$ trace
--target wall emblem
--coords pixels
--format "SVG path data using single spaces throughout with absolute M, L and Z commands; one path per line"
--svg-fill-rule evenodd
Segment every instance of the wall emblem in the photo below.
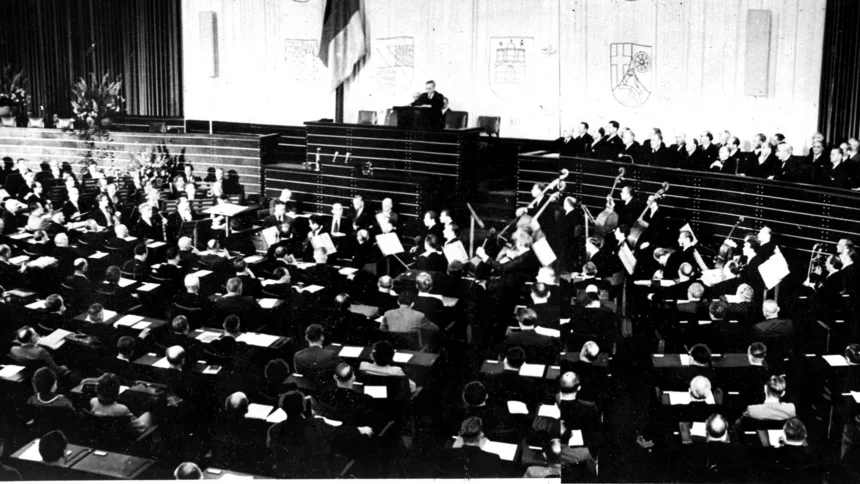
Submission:
M 378 57 L 377 80 L 383 92 L 392 96 L 402 94 L 408 91 L 412 85 L 414 68 L 414 37 L 401 36 L 389 38 L 380 38 L 376 40 L 376 50 Z
M 289 70 L 288 78 L 294 82 L 303 83 L 311 83 L 321 78 L 324 72 L 324 68 L 318 56 L 319 46 L 319 40 L 301 39 L 285 39 L 285 60 Z
M 652 84 L 653 76 L 653 50 L 651 46 L 632 43 L 612 43 L 610 47 L 610 72 L 612 91 L 613 95 L 618 102 L 624 106 L 634 108 L 642 105 L 648 100 L 651 94 L 649 88 Z
M 489 83 L 491 89 L 496 96 L 502 99 L 513 99 L 522 95 L 527 88 L 527 84 L 532 66 L 533 46 L 533 39 L 521 37 L 491 37 L 489 44 Z

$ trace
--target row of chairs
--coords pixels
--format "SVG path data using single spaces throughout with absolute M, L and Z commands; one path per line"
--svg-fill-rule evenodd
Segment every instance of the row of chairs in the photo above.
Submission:
M 481 128 L 486 135 L 498 137 L 500 129 L 500 117 L 496 116 L 479 116 L 477 122 L 477 126 Z M 468 112 L 462 111 L 450 111 L 446 118 L 445 129 L 464 129 L 468 127 Z M 362 124 L 375 125 L 379 124 L 378 116 L 376 111 L 360 110 L 358 117 L 358 124 Z M 397 113 L 391 109 L 386 109 L 385 118 L 382 124 L 386 126 L 397 126 Z

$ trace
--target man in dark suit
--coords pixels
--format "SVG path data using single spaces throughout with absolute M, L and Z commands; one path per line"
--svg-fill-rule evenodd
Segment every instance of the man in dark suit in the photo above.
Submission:
M 799 163 L 793 155 L 793 146 L 783 142 L 777 146 L 776 154 L 779 164 L 776 166 L 772 175 L 767 178 L 780 181 L 799 181 Z
M 454 260 L 449 263 L 445 272 L 435 274 L 433 278 L 433 292 L 446 297 L 461 299 L 465 296 L 471 283 L 463 279 L 464 264 L 458 260 Z
M 591 402 L 583 401 L 577 397 L 581 389 L 581 382 L 579 376 L 571 370 L 561 375 L 559 379 L 559 392 L 556 399 L 561 416 L 561 420 L 565 420 L 565 425 L 569 428 L 573 428 L 582 430 L 584 434 L 584 440 L 591 440 L 589 434 L 593 434 L 597 429 L 600 423 L 599 412 L 596 406 Z
M 315 264 L 305 269 L 305 273 L 308 283 L 322 286 L 330 293 L 338 293 L 343 283 L 343 278 L 335 268 L 328 264 L 328 257 L 325 248 L 321 247 L 313 251 L 313 259 Z
M 169 246 L 166 251 L 166 262 L 160 265 L 155 272 L 155 276 L 162 279 L 170 280 L 169 287 L 165 288 L 170 294 L 174 294 L 181 287 L 183 279 L 185 275 L 185 269 L 180 266 L 179 253 L 178 248 L 174 246 Z
M 66 314 L 66 309 L 62 297 L 57 294 L 50 294 L 45 300 L 45 312 L 41 317 L 39 323 L 41 327 L 48 329 L 53 330 L 65 327 L 67 321 Z
M 68 235 L 61 233 L 54 236 L 54 242 L 55 248 L 50 255 L 58 260 L 58 270 L 61 275 L 66 275 L 73 271 L 75 260 L 83 258 L 83 256 L 80 251 L 76 248 L 69 246 Z
M 536 314 L 537 325 L 542 327 L 554 329 L 559 329 L 560 325 L 560 304 L 552 304 L 549 302 L 550 294 L 550 289 L 547 284 L 540 282 L 536 282 L 532 285 L 531 294 L 532 303 L 530 307 Z
M 616 161 L 619 153 L 623 150 L 623 143 L 618 133 L 620 125 L 617 121 L 612 120 L 605 126 L 606 135 L 598 140 L 595 140 L 592 146 L 592 158 L 601 159 Z
M 235 360 L 240 364 L 248 362 L 248 357 L 249 349 L 247 343 L 239 341 L 238 340 L 242 333 L 241 318 L 235 314 L 231 314 L 225 318 L 222 326 L 224 334 L 210 343 L 210 348 L 212 352 L 224 358 Z
M 614 312 L 601 304 L 597 286 L 589 285 L 585 290 L 581 305 L 577 305 L 572 308 L 570 322 L 564 329 L 563 336 L 565 340 L 565 345 L 569 348 L 578 348 L 587 341 L 594 340 L 601 348 L 612 348 L 616 338 L 616 316 Z
M 418 292 L 413 308 L 426 316 L 428 320 L 438 325 L 443 325 L 445 314 L 445 308 L 441 299 L 434 293 L 432 276 L 429 273 L 423 272 L 417 275 L 416 280 L 416 288 Z
M 321 391 L 314 398 L 314 403 L 319 403 L 321 408 L 315 408 L 317 413 L 329 419 L 339 421 L 352 426 L 372 426 L 378 419 L 375 415 L 375 403 L 373 398 L 368 395 L 357 392 L 354 387 L 355 379 L 355 372 L 353 367 L 347 363 L 341 362 L 335 368 L 334 375 L 335 387 Z
M 257 279 L 248 267 L 247 262 L 241 258 L 237 258 L 232 262 L 235 270 L 235 276 L 242 280 L 243 290 L 242 295 L 252 297 L 256 299 L 262 297 L 262 285 L 259 279 Z
M 141 281 L 147 279 L 150 272 L 151 266 L 148 261 L 148 250 L 146 244 L 138 244 L 134 249 L 134 258 L 124 263 L 121 269 L 123 272 L 132 274 L 135 280 Z
M 706 420 L 706 442 L 693 442 L 689 445 L 683 447 L 683 456 L 681 460 L 684 474 L 680 480 L 692 482 L 744 482 L 748 469 L 747 453 L 746 449 L 742 444 L 735 442 L 729 442 L 728 437 L 729 424 L 720 414 L 713 414 Z
M 697 167 L 691 167 L 692 169 L 707 170 L 713 162 L 717 161 L 719 153 L 719 147 L 713 143 L 713 134 L 709 131 L 705 130 L 700 136 L 699 140 L 700 144 L 697 151 L 700 153 L 699 166 Z
M 91 287 L 91 283 L 87 276 L 88 266 L 87 260 L 82 258 L 74 260 L 74 273 L 65 279 L 65 284 L 70 287 L 76 290 L 89 290 Z
M 243 282 L 237 277 L 232 277 L 227 282 L 226 286 L 227 294 L 215 300 L 213 306 L 213 311 L 216 321 L 228 315 L 238 315 L 243 321 L 254 322 L 261 309 L 255 298 L 243 296 Z
M 558 351 L 559 345 L 557 339 L 537 333 L 534 328 L 537 322 L 537 317 L 535 313 L 532 309 L 522 308 L 517 311 L 516 317 L 519 324 L 520 331 L 512 333 L 505 338 L 500 347 L 498 353 L 502 354 L 506 353 L 508 348 L 517 347 L 522 347 L 526 354 L 526 361 L 532 363 L 553 364 L 558 358 Z
M 177 295 L 172 299 L 175 303 L 187 308 L 203 309 L 207 308 L 209 304 L 209 300 L 199 294 L 200 288 L 200 282 L 199 277 L 193 274 L 189 274 L 184 277 L 183 281 L 185 289 L 183 293 Z
M 302 259 L 307 262 L 314 260 L 315 249 L 312 242 L 312 238 L 327 233 L 327 229 L 323 224 L 321 217 L 317 215 L 313 215 L 308 219 L 310 230 L 307 235 L 305 240 L 302 245 L 303 249 Z
M 86 220 L 90 217 L 91 205 L 79 199 L 79 190 L 74 187 L 68 189 L 67 198 L 63 204 L 62 209 L 63 214 L 68 221 Z
M 852 189 L 857 185 L 856 172 L 850 161 L 843 161 L 843 153 L 841 148 L 835 148 L 831 151 L 829 164 L 820 168 L 819 184 L 845 189 Z
M 352 215 L 352 229 L 355 233 L 363 229 L 370 232 L 375 224 L 373 215 L 369 213 L 365 206 L 364 196 L 361 194 L 356 194 L 353 199 L 353 205 L 354 211 Z
M 412 102 L 410 106 L 423 107 L 428 107 L 428 125 L 435 127 L 439 126 L 443 108 L 445 104 L 445 96 L 435 90 L 436 86 L 435 81 L 431 80 L 426 82 L 425 87 L 425 92 Z
M 779 318 L 779 313 L 780 309 L 775 300 L 768 299 L 764 302 L 762 307 L 765 321 L 759 323 L 754 326 L 755 334 L 760 338 L 764 338 L 786 336 L 792 336 L 795 332 L 793 323 L 791 319 Z
M 375 341 L 372 335 L 373 331 L 379 327 L 375 322 L 371 321 L 365 316 L 351 311 L 351 297 L 346 293 L 340 293 L 334 299 L 334 305 L 331 312 L 326 316 L 325 321 L 329 335 L 329 340 L 355 345 L 363 346 L 371 344 Z
M 663 137 L 661 133 L 657 133 L 655 132 L 651 138 L 650 142 L 644 155 L 644 163 L 650 166 L 661 167 L 672 167 L 676 166 L 672 158 L 673 154 L 666 146 L 663 141 Z
M 295 372 L 311 379 L 319 386 L 330 385 L 337 365 L 342 361 L 336 352 L 323 347 L 325 339 L 325 330 L 321 324 L 310 324 L 305 331 L 305 337 L 308 347 L 295 353 L 294 358 L 294 368 Z
M 625 129 L 622 134 L 622 138 L 623 146 L 616 160 L 625 163 L 638 164 L 642 161 L 641 158 L 642 153 L 641 146 L 635 139 L 635 135 L 633 131 L 629 129 Z
M 462 422 L 458 438 L 454 448 L 446 449 L 444 458 L 440 460 L 444 477 L 472 479 L 505 477 L 502 472 L 503 462 L 498 455 L 484 451 L 481 447 L 486 440 L 483 431 L 483 421 L 477 417 L 470 417 Z
M 58 376 L 66 374 L 69 369 L 65 366 L 57 365 L 49 351 L 35 344 L 39 341 L 39 334 L 32 328 L 28 326 L 24 326 L 17 331 L 16 334 L 18 345 L 11 348 L 9 352 L 9 357 L 15 362 L 22 365 L 35 368 L 43 366 L 48 368 Z
M 787 420 L 783 427 L 784 437 L 780 438 L 782 445 L 774 449 L 770 449 L 762 455 L 763 472 L 776 480 L 800 479 L 800 481 L 809 481 L 822 475 L 828 460 L 818 447 L 807 443 L 807 431 L 805 425 L 797 418 Z
M 125 385 L 135 381 L 136 375 L 132 362 L 135 358 L 136 340 L 130 336 L 123 336 L 118 339 L 116 347 L 116 353 L 106 356 L 99 367 L 99 370 L 108 373 L 112 373 L 118 376 Z
M 382 208 L 381 211 L 376 213 L 375 218 L 375 229 L 377 234 L 392 232 L 396 232 L 400 225 L 399 214 L 393 211 L 393 202 L 391 198 L 384 198 L 381 203 Z
M 611 392 L 608 367 L 596 364 L 600 355 L 601 349 L 595 341 L 587 341 L 580 350 L 578 359 L 574 361 L 567 359 L 561 361 L 560 370 L 562 374 L 571 371 L 575 373 L 582 383 L 582 387 L 578 393 L 579 398 L 600 404 Z
M 287 220 L 286 209 L 286 205 L 284 201 L 280 200 L 274 200 L 274 208 L 272 213 L 264 219 L 263 223 L 264 227 L 279 226 Z

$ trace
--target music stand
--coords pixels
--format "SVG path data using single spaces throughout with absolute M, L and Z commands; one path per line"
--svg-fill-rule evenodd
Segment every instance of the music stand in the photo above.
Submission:
M 184 236 L 189 237 L 192 239 L 194 247 L 198 247 L 199 237 L 199 228 L 207 228 L 211 227 L 212 219 L 199 219 L 201 220 L 183 221 L 180 225 L 177 238 L 180 238 Z
M 392 256 L 396 259 L 408 270 L 411 268 L 396 255 L 404 252 L 403 247 L 396 233 L 391 232 L 386 234 L 380 234 L 375 236 L 377 245 L 384 257 L 386 257 L 386 271 L 390 276 L 390 260 L 387 256 Z
M 482 229 L 486 228 L 481 219 L 478 216 L 470 204 L 471 203 L 466 202 L 466 206 L 470 213 L 470 245 L 469 256 L 474 258 L 474 232 L 476 223 Z
M 225 204 L 216 205 L 204 210 L 203 213 L 217 215 L 225 217 L 226 222 L 225 225 L 225 236 L 230 236 L 230 221 L 231 217 L 235 217 L 240 214 L 251 209 L 246 206 L 230 203 L 223 203 Z

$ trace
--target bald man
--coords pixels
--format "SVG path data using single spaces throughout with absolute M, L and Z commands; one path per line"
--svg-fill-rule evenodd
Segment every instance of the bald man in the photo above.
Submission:
M 156 373 L 156 382 L 166 385 L 177 395 L 186 399 L 192 397 L 192 385 L 191 370 L 185 349 L 181 346 L 176 345 L 168 348 L 165 357 L 168 367 L 166 371 Z
M 568 371 L 561 375 L 559 382 L 559 390 L 556 396 L 556 400 L 561 414 L 561 420 L 563 420 L 568 428 L 579 429 L 587 433 L 593 432 L 597 430 L 599 425 L 599 412 L 594 403 L 589 402 L 578 399 L 578 395 L 582 387 L 582 384 L 578 375 L 572 371 Z
M 203 480 L 203 474 L 199 467 L 195 463 L 189 462 L 183 462 L 174 470 L 174 476 L 176 480 Z
M 739 443 L 729 442 L 728 435 L 729 425 L 725 418 L 718 414 L 712 414 L 706 421 L 706 442 L 695 441 L 690 445 L 683 447 L 683 458 L 678 461 L 682 466 L 680 480 L 698 482 L 704 478 L 709 482 L 742 482 L 746 480 L 748 469 L 748 464 L 746 448 Z
M 793 320 L 779 317 L 780 308 L 775 300 L 770 299 L 763 302 L 762 308 L 765 319 L 766 320 L 755 325 L 754 330 L 756 335 L 759 339 L 773 337 L 785 337 L 794 335 Z
M 574 372 L 583 383 L 582 388 L 578 393 L 579 398 L 599 404 L 602 404 L 609 392 L 608 371 L 607 367 L 596 364 L 602 348 L 595 341 L 588 341 L 583 344 L 577 361 L 572 361 L 568 359 L 563 359 L 561 363 L 561 369 L 562 373 L 569 372 Z

